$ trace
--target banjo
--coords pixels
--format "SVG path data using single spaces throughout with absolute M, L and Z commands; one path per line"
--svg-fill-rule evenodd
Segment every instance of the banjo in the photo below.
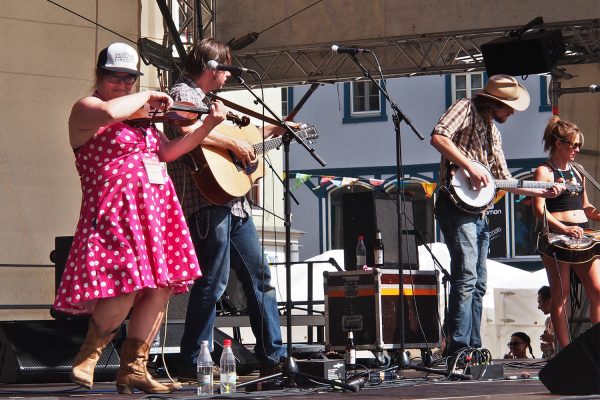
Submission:
M 525 188 L 539 188 L 546 189 L 553 186 L 555 182 L 533 181 L 505 180 L 495 180 L 488 168 L 478 161 L 471 160 L 471 163 L 488 177 L 489 184 L 477 190 L 472 187 L 468 173 L 464 168 L 454 165 L 449 168 L 448 175 L 446 179 L 446 189 L 452 202 L 460 209 L 469 213 L 478 214 L 486 210 L 492 203 L 498 189 Z M 568 192 L 580 192 L 583 190 L 580 184 L 575 184 L 567 182 L 565 185 Z

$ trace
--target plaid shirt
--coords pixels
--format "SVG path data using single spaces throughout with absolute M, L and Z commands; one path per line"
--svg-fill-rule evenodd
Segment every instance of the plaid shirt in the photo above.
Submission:
M 449 138 L 467 158 L 478 161 L 488 167 L 495 179 L 510 179 L 511 175 L 508 169 L 502 147 L 501 135 L 492 121 L 486 122 L 477 111 L 471 99 L 460 99 L 449 108 L 441 117 L 438 123 L 432 131 L 432 135 L 438 134 Z M 447 173 L 450 163 L 442 154 L 440 168 L 440 184 L 445 186 Z
M 213 205 L 208 199 L 206 199 L 196 187 L 191 175 L 193 168 L 192 158 L 188 155 L 184 155 L 175 161 L 168 163 L 168 172 L 174 184 L 179 199 L 186 218 L 188 218 L 202 208 Z M 200 87 L 199 88 L 191 78 L 184 74 L 175 85 L 171 89 L 170 94 L 174 101 L 185 101 L 190 102 L 198 106 L 205 106 L 204 102 L 205 94 Z M 245 197 L 241 197 L 230 200 L 226 205 L 231 208 L 231 212 L 234 216 L 245 218 L 251 216 L 251 207 Z M 174 139 L 180 136 L 177 128 L 169 125 L 165 125 L 165 134 L 170 139 Z

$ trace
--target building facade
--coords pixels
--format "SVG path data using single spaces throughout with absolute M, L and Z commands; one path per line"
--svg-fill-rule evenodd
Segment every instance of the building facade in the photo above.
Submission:
M 443 241 L 433 216 L 433 206 L 439 179 L 439 154 L 429 143 L 429 136 L 438 119 L 448 106 L 459 98 L 470 97 L 484 86 L 487 76 L 483 71 L 448 75 L 390 79 L 385 83 L 392 99 L 426 139 L 420 140 L 404 122 L 400 126 L 400 144 L 397 148 L 391 107 L 372 83 L 364 81 L 338 83 L 320 87 L 299 114 L 298 119 L 316 125 L 320 137 L 314 147 L 327 164 L 323 169 L 299 146 L 294 146 L 291 157 L 291 178 L 297 178 L 294 193 L 301 205 L 294 205 L 294 228 L 307 232 L 302 241 L 300 252 L 301 258 L 307 258 L 327 250 L 344 248 L 343 196 L 347 193 L 371 191 L 387 194 L 393 201 L 398 183 L 396 179 L 396 148 L 401 151 L 401 192 L 411 204 L 408 217 L 414 220 L 414 227 L 426 242 Z M 520 80 L 532 97 L 527 111 L 515 113 L 505 124 L 497 124 L 502 134 L 503 146 L 510 170 L 516 179 L 531 179 L 533 171 L 545 158 L 541 141 L 544 128 L 551 115 L 547 89 L 550 78 L 544 75 L 534 75 Z M 490 257 L 533 269 L 539 268 L 539 258 L 535 254 L 535 223 L 528 198 L 508 193 L 496 201 L 493 209 L 488 212 L 491 226 L 491 244 Z M 289 97 L 300 98 L 306 88 L 296 86 Z

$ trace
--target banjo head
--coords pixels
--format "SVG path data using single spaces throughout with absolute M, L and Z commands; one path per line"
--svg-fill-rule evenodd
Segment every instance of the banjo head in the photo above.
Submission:
M 466 211 L 478 213 L 486 209 L 493 200 L 496 192 L 496 186 L 492 175 L 483 165 L 476 161 L 472 161 L 478 169 L 488 175 L 489 184 L 486 186 L 476 190 L 471 186 L 469 175 L 463 168 L 458 168 L 453 175 L 449 186 L 451 187 L 454 193 L 453 194 L 459 199 Z

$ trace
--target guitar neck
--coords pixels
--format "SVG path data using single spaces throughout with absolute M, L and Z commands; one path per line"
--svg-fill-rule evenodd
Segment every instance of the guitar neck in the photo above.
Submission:
M 555 184 L 553 182 L 533 181 L 504 180 L 495 180 L 496 186 L 499 189 L 511 189 L 518 188 L 541 189 L 546 189 L 551 187 Z
M 259 155 L 263 153 L 280 147 L 283 141 L 283 137 L 276 137 L 278 138 L 269 139 L 264 142 L 264 148 L 262 142 L 253 145 L 254 150 L 256 155 Z M 308 128 L 303 130 L 295 132 L 299 138 L 304 139 L 308 137 L 308 132 L 313 128 Z

